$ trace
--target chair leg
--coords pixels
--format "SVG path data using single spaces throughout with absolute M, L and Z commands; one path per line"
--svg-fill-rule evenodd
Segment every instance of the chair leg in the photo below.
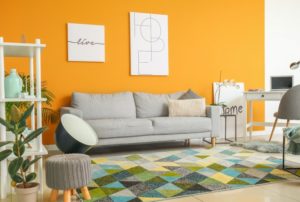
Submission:
M 71 202 L 71 190 L 64 190 L 64 202 Z
M 89 191 L 87 187 L 88 186 L 85 186 L 81 188 L 81 191 L 85 200 L 90 200 L 91 198 Z
M 278 119 L 277 116 L 273 125 L 271 133 L 269 139 L 270 142 L 272 138 L 277 124 Z
M 286 127 L 290 126 L 289 125 L 290 120 L 288 118 L 287 120 Z
M 211 137 L 211 143 L 212 147 L 215 147 L 216 143 L 216 137 Z
M 50 200 L 48 201 L 52 202 L 56 202 L 57 200 L 58 194 L 58 190 L 56 189 L 52 189 L 50 197 Z

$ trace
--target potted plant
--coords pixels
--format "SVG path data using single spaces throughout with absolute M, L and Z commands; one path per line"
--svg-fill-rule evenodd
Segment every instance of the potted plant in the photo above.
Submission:
M 41 135 L 47 128 L 45 127 L 38 128 L 37 130 L 33 131 L 26 136 L 22 134 L 26 128 L 26 121 L 32 112 L 34 105 L 32 105 L 22 114 L 19 109 L 19 108 L 13 105 L 10 112 L 11 118 L 9 121 L 5 121 L 4 119 L 0 118 L 0 124 L 4 125 L 7 130 L 13 133 L 15 137 L 14 141 L 0 142 L 0 147 L 11 145 L 12 146 L 0 152 L 0 161 L 7 159 L 13 153 L 14 157 L 10 162 L 8 166 L 8 172 L 12 180 L 11 185 L 15 188 L 17 196 L 17 201 L 30 202 L 37 201 L 37 193 L 39 186 L 39 184 L 32 181 L 36 178 L 36 172 L 29 172 L 29 168 L 37 162 L 41 157 L 37 157 L 34 159 L 30 159 L 30 157 L 23 157 L 27 146 L 31 141 Z

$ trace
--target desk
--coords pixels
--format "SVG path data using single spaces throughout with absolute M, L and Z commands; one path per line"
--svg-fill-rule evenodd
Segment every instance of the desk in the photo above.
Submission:
M 244 107 L 243 128 L 244 126 L 243 133 L 243 137 L 245 141 L 247 134 L 247 130 L 249 127 L 249 133 L 250 139 L 252 138 L 252 134 L 253 126 L 267 126 L 271 127 L 273 126 L 273 122 L 254 122 L 253 119 L 253 101 L 280 101 L 282 97 L 285 93 L 287 91 L 246 91 L 243 93 L 244 101 Z M 247 123 L 248 114 L 247 105 L 248 103 L 249 105 L 249 122 Z M 277 126 L 285 127 L 285 123 L 278 123 Z M 276 112 L 275 110 L 274 113 Z

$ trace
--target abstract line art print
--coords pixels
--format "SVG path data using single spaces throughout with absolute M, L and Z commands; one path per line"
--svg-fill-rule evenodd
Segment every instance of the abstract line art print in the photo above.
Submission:
M 131 75 L 161 75 L 165 76 L 168 75 L 169 64 L 168 57 L 168 15 L 150 14 L 144 13 L 130 12 L 130 25 L 131 47 Z

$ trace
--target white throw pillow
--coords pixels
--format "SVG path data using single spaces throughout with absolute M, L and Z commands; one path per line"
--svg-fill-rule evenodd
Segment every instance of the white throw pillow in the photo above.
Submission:
M 206 116 L 206 107 L 205 98 L 199 98 L 201 99 L 196 99 L 176 100 L 169 100 L 169 117 L 173 117 L 196 116 Z

